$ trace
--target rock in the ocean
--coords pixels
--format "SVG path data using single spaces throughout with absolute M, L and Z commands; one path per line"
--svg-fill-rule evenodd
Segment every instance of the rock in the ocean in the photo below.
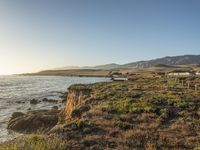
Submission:
M 48 101 L 48 99 L 47 98 L 43 98 L 42 101 Z
M 33 100 L 30 100 L 30 104 L 36 104 L 40 103 L 40 101 L 35 99 L 31 99 Z
M 67 98 L 66 98 L 62 100 L 62 103 L 65 103 L 67 100 Z
M 58 110 L 58 106 L 53 106 L 52 109 L 54 109 Z
M 58 103 L 58 100 L 50 99 L 45 98 L 41 101 L 45 102 L 52 103 Z
M 24 133 L 33 133 L 39 130 L 48 131 L 57 124 L 58 120 L 58 115 L 60 111 L 55 109 L 51 109 L 53 110 L 43 110 L 31 111 L 25 114 L 20 112 L 14 112 L 8 124 L 8 129 L 10 129 L 17 132 Z
M 17 104 L 24 104 L 26 102 L 24 101 L 16 101 Z
M 11 119 L 14 118 L 16 118 L 24 115 L 24 113 L 20 112 L 14 112 L 12 115 Z
M 62 103 L 65 103 L 67 99 L 68 93 L 68 92 L 65 93 L 59 97 L 62 99 Z

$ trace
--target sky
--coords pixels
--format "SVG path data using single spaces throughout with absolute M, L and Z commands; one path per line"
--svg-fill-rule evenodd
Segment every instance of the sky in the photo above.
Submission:
M 112 63 L 116 63 L 123 64 L 140 60 L 146 60 L 159 57 L 180 55 L 189 54 L 200 54 L 200 0 L 0 0 L 0 74 L 8 74 L 30 72 L 34 72 L 45 69 L 69 66 L 91 66 Z

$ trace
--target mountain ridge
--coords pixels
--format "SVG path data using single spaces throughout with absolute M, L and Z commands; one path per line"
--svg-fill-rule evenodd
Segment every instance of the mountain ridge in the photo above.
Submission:
M 149 68 L 159 64 L 174 66 L 179 65 L 187 65 L 198 64 L 196 65 L 200 64 L 200 55 L 182 55 L 178 56 L 168 56 L 160 58 L 148 60 L 146 61 L 139 61 L 131 63 L 130 63 L 123 65 L 123 67 L 128 68 Z
M 67 67 L 59 68 L 53 70 L 56 70 L 73 69 L 103 69 L 107 70 L 114 69 L 121 69 L 128 68 L 141 69 L 153 67 L 157 65 L 175 66 L 180 65 L 194 65 L 192 64 L 199 65 L 200 63 L 200 55 L 182 55 L 178 56 L 167 56 L 165 57 L 148 60 L 145 60 L 133 62 L 125 64 L 120 64 L 112 63 L 103 65 L 91 66 L 87 66 L 81 67 L 77 66 L 73 66 L 73 68 Z

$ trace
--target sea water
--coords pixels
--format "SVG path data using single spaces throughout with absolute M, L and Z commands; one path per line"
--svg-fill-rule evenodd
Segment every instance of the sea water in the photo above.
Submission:
M 98 82 L 107 82 L 111 80 L 109 78 L 93 77 L 75 77 L 55 76 L 25 76 L 13 75 L 9 76 L 0 76 L 0 142 L 6 141 L 11 139 L 18 135 L 17 133 L 7 130 L 7 125 L 10 118 L 13 112 L 25 112 L 29 110 L 50 109 L 57 104 L 59 108 L 64 105 L 61 103 L 55 104 L 44 102 L 35 105 L 31 105 L 30 102 L 31 99 L 36 99 L 41 100 L 44 98 L 52 99 L 62 101 L 60 97 L 66 92 L 68 87 L 73 84 L 77 84 L 79 83 L 86 84 Z

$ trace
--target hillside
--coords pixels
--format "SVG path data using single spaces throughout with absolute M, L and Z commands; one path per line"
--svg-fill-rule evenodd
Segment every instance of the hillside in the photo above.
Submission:
M 93 69 L 71 69 L 67 70 L 45 70 L 37 73 L 21 74 L 24 75 L 38 75 L 47 76 L 45 75 L 52 76 L 79 76 L 82 77 L 80 76 L 88 77 L 86 76 L 95 77 L 106 77 L 108 76 L 110 71 L 109 70 Z
M 130 63 L 123 65 L 121 66 L 124 68 L 149 68 L 159 64 L 167 65 L 171 66 L 176 65 L 187 65 L 196 64 L 200 64 L 200 55 L 185 55 L 181 56 L 177 56 L 169 57 L 169 56 L 161 58 L 145 61 L 141 61 Z
M 162 77 L 161 78 L 148 77 L 142 74 L 130 80 L 123 82 L 118 82 L 98 83 L 86 85 L 72 85 L 69 89 L 64 109 L 58 111 L 32 112 L 25 114 L 17 112 L 13 114 L 9 124 L 10 129 L 16 130 L 22 132 L 32 129 L 30 133 L 11 141 L 0 144 L 0 148 L 9 150 L 18 149 L 43 149 L 76 150 L 91 149 L 100 150 L 105 149 L 112 150 L 130 150 L 134 149 L 138 150 L 145 149 L 151 150 L 158 149 L 199 149 L 200 139 L 200 128 L 199 124 L 200 118 L 200 91 L 195 91 L 195 87 L 191 84 L 190 88 L 188 88 L 188 83 L 200 83 L 200 78 L 180 78 L 184 84 L 173 78 Z M 41 123 L 41 117 L 45 120 Z M 54 123 L 55 120 L 59 120 L 58 123 Z M 56 126 L 52 128 L 51 124 Z M 47 128 L 49 124 L 49 129 Z
M 115 63 L 103 65 L 95 66 L 89 66 L 81 67 L 75 66 L 71 67 L 67 67 L 53 68 L 55 69 L 41 71 L 36 73 L 24 74 L 22 75 L 49 75 L 68 76 L 87 76 L 102 77 L 109 76 L 110 72 L 113 71 L 118 71 L 124 73 L 124 74 L 137 71 L 141 69 L 143 70 L 156 71 L 163 71 L 167 72 L 172 71 L 176 69 L 189 71 L 194 69 L 196 70 L 200 70 L 199 68 L 200 60 L 200 55 L 186 55 L 182 56 L 177 56 L 169 57 L 169 56 L 161 58 L 151 60 L 134 62 L 122 65 L 116 64 Z
M 112 64 L 108 64 L 104 65 L 95 66 L 94 69 L 103 69 L 107 70 L 120 68 L 121 66 L 121 65 L 113 63 Z
M 184 55 L 180 56 L 168 56 L 166 57 L 149 60 L 143 61 L 139 61 L 126 64 L 124 64 L 122 65 L 113 63 L 109 64 L 94 66 L 76 67 L 69 67 L 57 68 L 57 70 L 74 69 L 106 69 L 104 70 L 115 69 L 132 68 L 140 69 L 153 67 L 159 65 L 161 66 L 162 65 L 166 67 L 171 67 L 179 65 L 190 65 L 195 64 L 199 65 L 200 63 L 200 55 Z

